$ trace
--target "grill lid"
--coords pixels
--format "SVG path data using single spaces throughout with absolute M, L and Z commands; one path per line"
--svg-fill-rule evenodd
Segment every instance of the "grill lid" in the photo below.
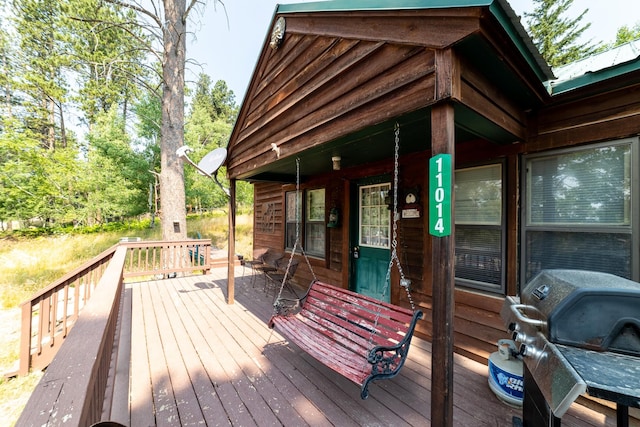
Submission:
M 640 283 L 605 273 L 576 270 L 543 270 L 526 285 L 521 295 L 522 302 L 534 309 L 536 317 L 547 322 L 544 332 L 551 342 L 600 351 L 611 351 L 640 357 Z

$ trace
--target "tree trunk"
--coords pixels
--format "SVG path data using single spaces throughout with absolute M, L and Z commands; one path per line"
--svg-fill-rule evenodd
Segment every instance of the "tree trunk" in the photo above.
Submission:
M 64 114 L 62 105 L 61 101 L 59 105 L 58 104 L 58 109 L 60 117 L 60 131 L 62 148 L 67 148 L 67 141 L 66 128 L 64 118 Z
M 186 238 L 186 231 L 185 193 L 183 164 L 176 154 L 176 150 L 183 145 L 184 135 L 184 78 L 186 39 L 185 0 L 164 0 L 165 20 L 163 31 L 164 42 L 163 63 L 162 71 L 163 75 L 162 123 L 161 128 L 161 164 L 160 187 L 161 217 L 163 240 L 180 240 Z

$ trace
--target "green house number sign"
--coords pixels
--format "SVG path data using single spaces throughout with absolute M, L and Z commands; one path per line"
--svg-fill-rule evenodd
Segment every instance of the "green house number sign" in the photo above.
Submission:
M 443 237 L 451 234 L 451 163 L 451 154 L 440 154 L 430 158 L 429 173 L 429 231 L 431 235 L 438 237 Z

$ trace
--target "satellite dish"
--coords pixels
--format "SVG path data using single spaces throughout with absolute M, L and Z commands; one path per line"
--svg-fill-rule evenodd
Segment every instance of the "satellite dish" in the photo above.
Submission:
M 197 168 L 201 174 L 206 175 L 213 175 L 222 165 L 226 161 L 227 151 L 225 147 L 221 147 L 213 150 L 203 157 L 198 164 Z

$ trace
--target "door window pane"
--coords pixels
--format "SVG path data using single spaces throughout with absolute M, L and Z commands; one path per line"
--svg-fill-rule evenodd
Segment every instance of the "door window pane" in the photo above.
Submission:
M 391 188 L 391 183 L 378 184 L 360 187 L 359 192 L 360 208 L 360 230 L 359 245 L 387 249 L 390 247 L 390 216 L 391 214 L 385 201 Z

